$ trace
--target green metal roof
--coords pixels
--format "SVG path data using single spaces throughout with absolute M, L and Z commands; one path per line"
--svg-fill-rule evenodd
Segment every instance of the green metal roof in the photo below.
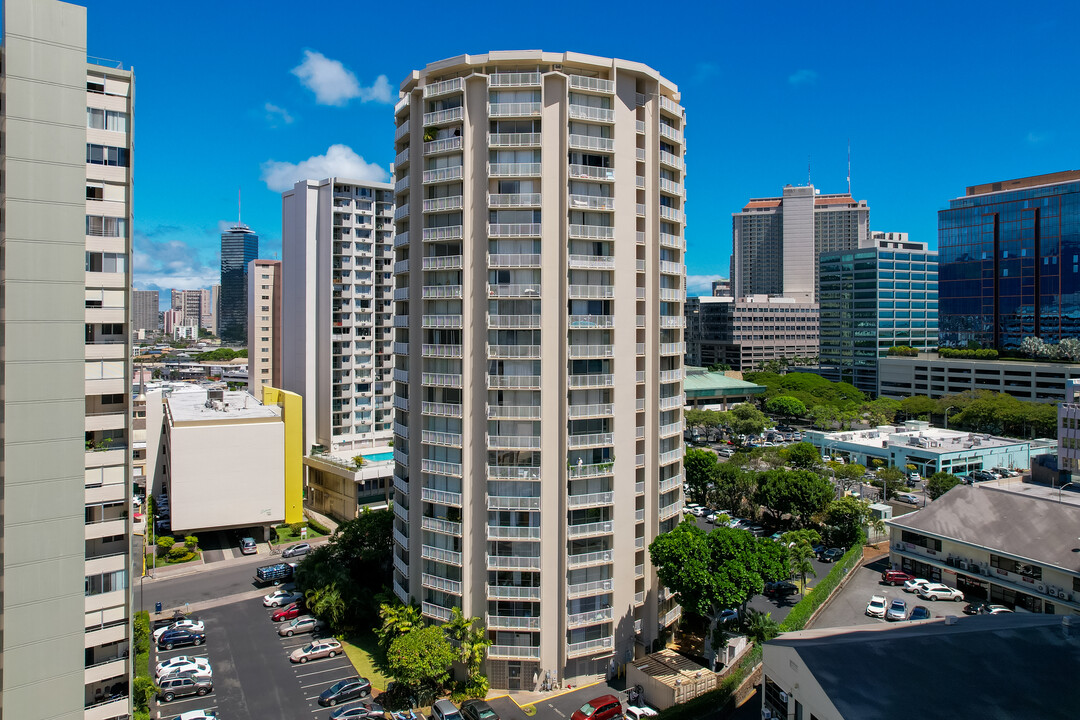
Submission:
M 763 386 L 729 377 L 720 372 L 709 372 L 697 368 L 687 367 L 684 382 L 684 390 L 687 398 L 701 398 L 743 395 L 755 395 L 765 393 L 767 388 Z

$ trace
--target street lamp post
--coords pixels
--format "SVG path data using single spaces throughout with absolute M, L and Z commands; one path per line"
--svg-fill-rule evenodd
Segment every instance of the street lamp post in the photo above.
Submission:
M 1076 484 L 1080 484 L 1080 482 L 1075 481 L 1071 481 L 1058 487 L 1059 493 L 1058 500 L 1060 504 L 1062 497 L 1062 490 L 1066 487 Z
M 949 410 L 956 409 L 955 406 L 950 406 L 945 409 L 944 416 L 944 429 L 948 430 L 948 414 Z

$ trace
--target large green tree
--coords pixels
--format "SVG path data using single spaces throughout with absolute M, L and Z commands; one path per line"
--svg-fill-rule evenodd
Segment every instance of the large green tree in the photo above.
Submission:
M 788 462 L 794 469 L 813 469 L 817 467 L 821 464 L 821 457 L 818 451 L 811 443 L 803 441 L 789 446 L 783 450 Z
M 684 457 L 684 475 L 687 493 L 693 501 L 701 503 L 705 502 L 707 494 L 717 475 L 719 465 L 717 455 L 709 450 L 698 448 L 688 448 Z
M 458 656 L 441 627 L 432 626 L 413 630 L 391 641 L 386 653 L 387 670 L 399 682 L 417 689 L 419 695 L 424 690 L 436 690 L 444 686 L 449 679 L 452 665 Z
M 713 487 L 708 497 L 712 504 L 721 509 L 728 510 L 733 513 L 739 512 L 744 502 L 752 498 L 756 485 L 756 476 L 753 472 L 749 472 L 731 463 L 718 464 Z
M 835 493 L 829 481 L 813 472 L 802 470 L 789 471 L 777 470 L 764 473 L 759 480 L 757 496 L 758 503 L 766 508 L 778 519 L 784 515 L 790 515 L 798 522 L 803 523 L 812 515 L 825 509 Z
M 782 395 L 771 398 L 766 401 L 766 411 L 772 414 L 790 418 L 801 417 L 805 416 L 807 413 L 806 405 L 798 398 L 786 395 Z
M 926 396 L 915 395 L 907 397 L 900 401 L 900 411 L 910 418 L 927 419 L 931 413 L 938 412 L 938 402 Z
M 752 435 L 760 435 L 766 427 L 772 426 L 767 416 L 750 403 L 741 403 L 736 405 L 729 411 L 730 419 L 730 428 L 735 434 Z
M 831 544 L 841 547 L 850 547 L 858 542 L 863 528 L 870 525 L 880 529 L 881 521 L 876 518 L 867 501 L 851 496 L 845 496 L 830 502 L 825 513 L 828 539 Z
M 952 474 L 944 472 L 937 472 L 927 480 L 925 488 L 926 493 L 932 500 L 936 500 L 961 482 L 959 478 Z
M 375 630 L 380 645 L 386 648 L 396 639 L 413 631 L 424 627 L 425 623 L 420 607 L 414 604 L 404 605 L 395 595 L 392 601 L 381 604 L 379 608 L 379 616 L 381 623 Z
M 883 501 L 895 498 L 898 493 L 904 485 L 905 477 L 905 473 L 900 469 L 893 467 L 885 467 L 877 471 L 877 479 L 871 483 L 883 490 Z

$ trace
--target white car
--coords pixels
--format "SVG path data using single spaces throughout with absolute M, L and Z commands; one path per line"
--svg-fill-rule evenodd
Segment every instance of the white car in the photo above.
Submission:
M 874 595 L 870 600 L 865 610 L 865 614 L 871 617 L 884 618 L 886 613 L 886 599 L 884 596 Z
M 924 599 L 933 601 L 939 599 L 943 600 L 964 601 L 964 596 L 963 592 L 959 590 L 940 583 L 931 583 L 920 588 L 918 592 L 918 596 Z
M 642 720 L 645 718 L 657 717 L 659 713 L 651 707 L 643 706 L 627 706 L 624 715 L 629 720 Z
M 722 448 L 717 451 L 718 456 L 730 458 L 734 455 L 734 451 L 730 448 Z
M 167 630 L 189 630 L 195 632 L 205 632 L 204 622 L 200 620 L 189 620 L 185 619 L 173 623 L 167 626 L 159 628 L 153 632 L 153 639 L 156 644 L 160 638 Z
M 209 662 L 205 657 L 178 656 L 169 660 L 158 663 L 155 668 L 155 676 L 160 679 L 162 676 L 176 672 L 183 672 L 190 671 L 199 674 L 208 674 L 212 676 L 212 670 Z
M 906 581 L 903 586 L 904 592 L 916 593 L 924 586 L 930 584 L 930 581 L 922 578 L 917 578 L 915 579 Z
M 216 711 L 210 710 L 197 710 L 195 711 L 188 711 L 181 714 L 171 720 L 218 720 L 219 717 Z
M 277 590 L 263 597 L 263 603 L 264 607 L 278 607 L 290 604 L 303 599 L 303 594 L 295 591 Z

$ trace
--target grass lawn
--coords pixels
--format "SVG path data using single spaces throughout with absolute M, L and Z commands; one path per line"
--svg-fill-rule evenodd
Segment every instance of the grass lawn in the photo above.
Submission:
M 293 534 L 288 525 L 274 528 L 277 538 L 276 543 L 290 543 L 301 540 L 299 534 Z M 317 537 L 321 537 L 325 534 L 319 532 L 309 525 L 307 528 L 307 540 Z
M 347 656 L 359 675 L 368 679 L 374 688 L 383 692 L 392 678 L 384 674 L 377 666 L 381 664 L 380 660 L 382 653 L 378 645 L 376 636 L 372 633 L 353 635 L 341 641 Z

